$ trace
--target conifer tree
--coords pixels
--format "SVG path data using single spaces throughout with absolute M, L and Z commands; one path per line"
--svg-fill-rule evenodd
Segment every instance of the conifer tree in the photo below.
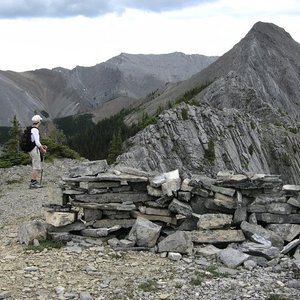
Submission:
M 107 162 L 110 164 L 114 163 L 118 155 L 121 153 L 122 145 L 121 130 L 119 129 L 116 135 L 114 132 L 108 151 Z

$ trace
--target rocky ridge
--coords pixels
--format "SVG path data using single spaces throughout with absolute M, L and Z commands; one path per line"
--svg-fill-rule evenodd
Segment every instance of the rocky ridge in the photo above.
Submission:
M 5 299 L 144 299 L 265 299 L 278 296 L 282 299 L 299 298 L 299 279 L 293 269 L 293 262 L 289 256 L 281 256 L 276 259 L 270 260 L 265 267 L 247 265 L 234 268 L 225 267 L 217 260 L 215 255 L 197 254 L 188 256 L 184 255 L 181 260 L 175 261 L 160 256 L 152 252 L 116 251 L 105 243 L 92 244 L 79 239 L 66 247 L 57 250 L 51 249 L 40 252 L 24 252 L 24 247 L 18 241 L 18 228 L 23 221 L 41 216 L 42 206 L 54 202 L 59 203 L 61 199 L 60 189 L 58 185 L 59 178 L 71 167 L 78 166 L 78 162 L 64 160 L 45 165 L 45 188 L 37 190 L 28 190 L 27 178 L 30 171 L 30 167 L 23 167 L 1 170 L 1 221 L 2 227 L 0 232 L 1 236 L 0 248 L 1 254 L 1 283 L 0 298 Z
M 171 170 L 175 164 L 181 172 L 192 171 L 202 171 L 215 175 L 218 170 L 226 169 L 241 172 L 254 171 L 252 172 L 280 174 L 285 182 L 299 184 L 299 114 L 300 96 L 298 87 L 300 83 L 299 71 L 300 63 L 300 45 L 283 29 L 273 24 L 257 22 L 245 37 L 230 50 L 209 66 L 189 79 L 174 86 L 168 87 L 162 94 L 142 105 L 126 117 L 128 124 L 133 124 L 142 110 L 152 116 L 160 106 L 167 109 L 158 118 L 157 123 L 140 132 L 126 143 L 123 153 L 118 160 L 121 164 L 132 165 L 147 170 L 159 169 L 164 172 Z M 184 98 L 189 103 L 169 110 L 175 100 Z

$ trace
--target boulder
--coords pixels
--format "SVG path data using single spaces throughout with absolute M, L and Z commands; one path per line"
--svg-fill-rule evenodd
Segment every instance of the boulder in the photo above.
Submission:
M 249 257 L 249 255 L 232 248 L 227 248 L 225 249 L 220 251 L 217 255 L 218 259 L 229 268 L 235 268 L 244 263 Z
M 187 232 L 181 231 L 176 231 L 175 233 L 171 234 L 158 243 L 158 252 L 176 252 L 184 254 L 191 254 L 193 249 L 193 244 L 191 239 L 191 235 Z
M 40 220 L 32 220 L 34 221 L 29 221 L 25 222 L 19 227 L 18 236 L 19 241 L 21 244 L 23 243 L 27 245 L 32 244 L 35 239 L 39 241 L 46 240 L 47 236 L 47 226 L 45 222 Z
M 161 229 L 162 227 L 144 218 L 140 217 L 138 217 L 130 232 L 129 231 L 128 239 L 132 241 L 135 241 L 138 246 L 147 247 L 154 247 L 160 234 Z

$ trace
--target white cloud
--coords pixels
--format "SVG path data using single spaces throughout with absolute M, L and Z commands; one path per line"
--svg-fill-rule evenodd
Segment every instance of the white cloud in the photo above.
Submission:
M 255 0 L 249 1 L 227 0 L 212 1 L 185 9 L 167 11 L 159 13 L 134 9 L 126 9 L 122 14 L 112 13 L 97 17 L 91 18 L 81 16 L 69 18 L 39 18 L 0 20 L 0 37 L 1 41 L 0 56 L 0 71 L 9 69 L 17 71 L 31 70 L 38 68 L 52 68 L 60 66 L 73 69 L 76 65 L 91 66 L 104 61 L 123 52 L 131 53 L 158 54 L 180 51 L 189 54 L 222 55 L 242 39 L 257 21 L 272 22 L 288 31 L 296 41 L 300 42 L 300 34 L 299 1 L 293 0 Z

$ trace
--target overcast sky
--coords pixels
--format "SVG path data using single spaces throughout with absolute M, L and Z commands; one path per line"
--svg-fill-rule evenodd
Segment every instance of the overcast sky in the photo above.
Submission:
M 26 71 L 41 68 L 51 69 L 59 66 L 71 69 L 77 66 L 91 66 L 105 61 L 123 52 L 134 54 L 158 54 L 169 53 L 178 51 L 187 54 L 200 54 L 212 56 L 216 55 L 221 56 L 242 39 L 257 21 L 271 22 L 285 29 L 296 41 L 300 43 L 300 0 L 164 0 L 0 0 L 0 70 Z

